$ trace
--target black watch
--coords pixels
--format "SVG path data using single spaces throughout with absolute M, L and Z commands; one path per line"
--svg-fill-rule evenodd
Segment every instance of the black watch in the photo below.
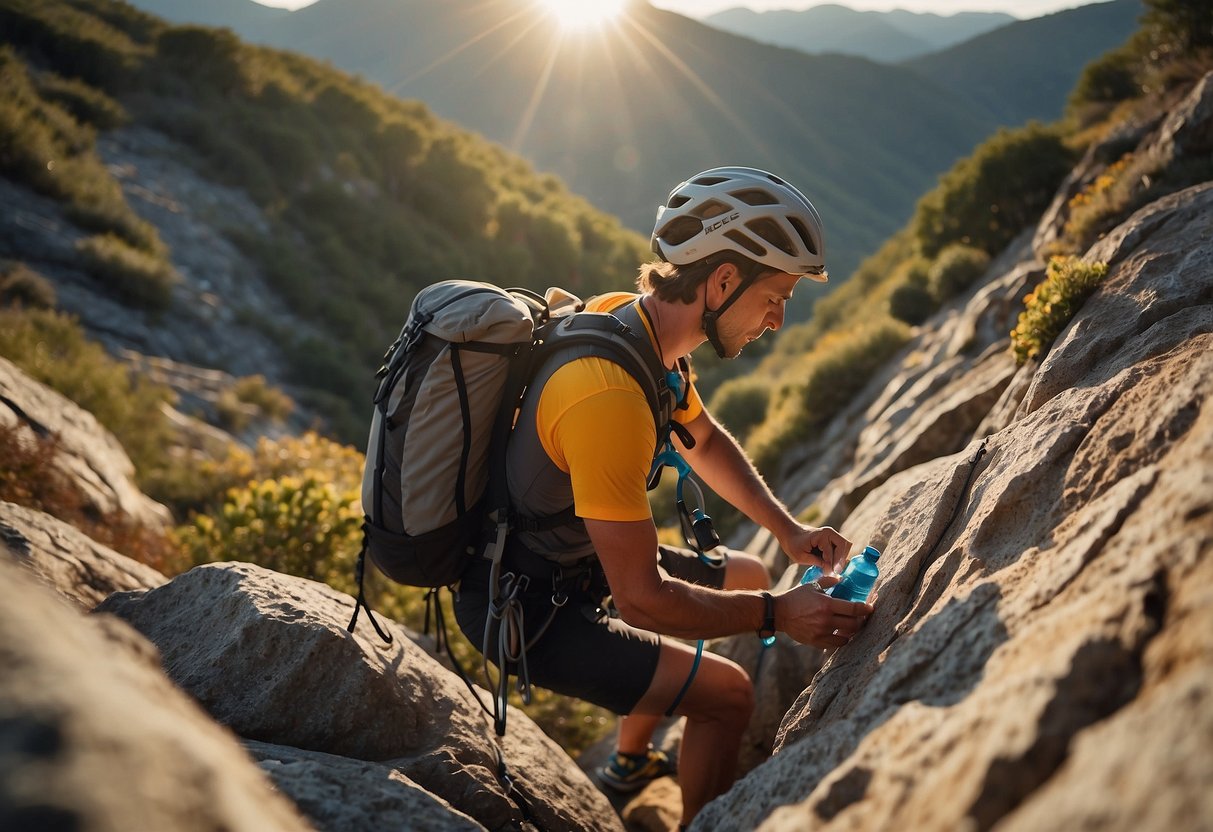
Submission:
M 761 592 L 764 603 L 764 614 L 761 627 L 757 632 L 759 638 L 766 639 L 774 636 L 776 632 L 775 619 L 775 604 L 774 597 L 768 592 Z

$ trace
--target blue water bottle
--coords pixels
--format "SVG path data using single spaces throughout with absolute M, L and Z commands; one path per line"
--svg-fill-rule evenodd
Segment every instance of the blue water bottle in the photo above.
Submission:
M 877 562 L 881 553 L 872 546 L 866 546 L 859 556 L 852 558 L 845 569 L 839 583 L 827 590 L 827 594 L 841 600 L 864 602 L 872 589 L 878 574 Z

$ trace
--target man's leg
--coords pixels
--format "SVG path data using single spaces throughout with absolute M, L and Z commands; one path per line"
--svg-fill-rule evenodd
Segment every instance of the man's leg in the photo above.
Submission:
M 693 681 L 675 712 L 686 717 L 679 759 L 679 779 L 683 800 L 682 824 L 687 824 L 707 802 L 726 791 L 735 779 L 741 738 L 748 725 L 754 702 L 752 685 L 748 674 L 733 662 L 714 654 L 704 653 Z M 694 663 L 695 649 L 682 643 L 663 640 L 657 670 L 649 688 L 632 713 L 659 720 L 687 681 Z
M 724 574 L 718 586 L 727 589 L 765 589 L 770 587 L 770 575 L 760 558 L 745 552 L 731 551 L 728 560 L 723 568 Z M 653 733 L 662 720 L 661 714 L 633 714 L 619 718 L 619 733 L 616 750 L 620 753 L 632 755 L 643 755 L 651 744 Z

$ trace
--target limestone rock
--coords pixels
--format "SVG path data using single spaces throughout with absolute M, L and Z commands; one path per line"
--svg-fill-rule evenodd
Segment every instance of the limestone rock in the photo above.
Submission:
M 216 719 L 248 739 L 386 764 L 489 829 L 501 829 L 524 819 L 497 777 L 498 756 L 491 725 L 463 684 L 393 625 L 394 644 L 385 647 L 363 617 L 354 636 L 345 631 L 354 600 L 322 584 L 286 576 L 250 564 L 230 563 L 201 566 L 147 593 L 117 593 L 97 608 L 125 618 L 160 647 L 169 677 L 195 697 Z M 517 710 L 510 715 L 504 756 L 515 782 L 544 829 L 619 829 L 618 821 L 605 799 L 559 748 Z
M 268 779 L 249 759 L 233 735 L 215 724 L 153 666 L 113 648 L 90 620 L 73 610 L 5 558 L 0 558 L 0 703 L 0 828 L 15 830 L 85 829 L 106 832 L 138 830 L 284 832 L 311 828 L 289 803 L 275 793 Z
M 55 391 L 35 381 L 6 359 L 0 357 L 0 423 L 25 433 L 31 441 L 37 437 L 56 436 L 58 453 L 54 457 L 54 465 L 75 482 L 98 513 L 105 516 L 119 511 L 138 524 L 155 528 L 164 528 L 172 521 L 168 510 L 142 493 L 134 483 L 134 467 L 125 451 L 112 434 L 98 423 L 95 417 Z
M 7 502 L 0 502 L 0 551 L 5 551 L 63 597 L 85 610 L 91 609 L 112 592 L 153 588 L 164 583 L 166 578 L 155 570 L 92 540 L 75 528 L 48 515 Z
M 1165 198 L 1142 210 L 1102 241 L 1090 255 L 1112 262 L 1109 276 L 1042 361 L 1014 421 L 989 439 L 983 455 L 976 440 L 962 451 L 899 473 L 872 492 L 842 529 L 846 536 L 884 546 L 874 615 L 858 638 L 835 653 L 785 718 L 772 757 L 699 815 L 695 829 L 942 829 L 973 828 L 1134 830 L 1185 826 L 1184 818 L 1213 818 L 1213 722 L 1208 705 L 1213 681 L 1213 607 L 1208 590 L 1213 550 L 1213 397 L 1213 186 L 1201 186 Z
M 413 832 L 454 832 L 484 830 L 483 826 L 425 790 L 392 766 L 246 740 L 244 745 L 281 792 L 293 799 L 296 805 L 321 832 L 380 832 L 397 829 Z

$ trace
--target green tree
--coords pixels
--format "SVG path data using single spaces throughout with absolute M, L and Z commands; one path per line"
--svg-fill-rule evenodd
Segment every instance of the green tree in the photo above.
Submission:
M 1145 0 L 1146 11 L 1142 19 L 1143 24 L 1171 37 L 1179 48 L 1185 52 L 1213 47 L 1213 5 L 1206 0 Z
M 1074 162 L 1074 153 L 1064 143 L 1060 129 L 1033 122 L 1017 130 L 1002 129 L 976 149 L 973 155 L 959 162 L 941 178 L 940 184 L 920 200 L 911 224 L 918 250 L 924 257 L 933 258 L 948 244 L 959 242 L 974 246 L 992 255 L 999 253 L 1014 237 L 1038 219 Z

